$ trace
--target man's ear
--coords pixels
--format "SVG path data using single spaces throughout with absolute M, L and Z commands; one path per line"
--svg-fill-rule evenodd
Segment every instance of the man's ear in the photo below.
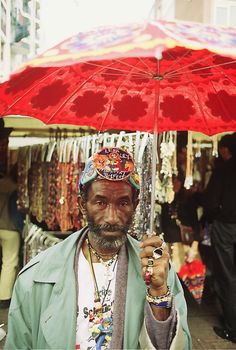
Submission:
M 86 202 L 83 197 L 84 196 L 79 195 L 78 198 L 78 205 L 80 210 L 82 214 L 82 215 L 86 215 L 87 211 L 86 206 Z

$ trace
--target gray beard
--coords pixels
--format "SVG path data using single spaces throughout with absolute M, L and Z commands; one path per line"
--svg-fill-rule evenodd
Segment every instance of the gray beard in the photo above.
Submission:
M 104 250 L 119 250 L 127 240 L 127 234 L 123 234 L 121 237 L 113 239 L 109 239 L 102 237 L 96 232 L 93 231 L 89 229 L 90 240 L 97 246 L 101 246 Z
M 128 221 L 126 225 L 109 225 L 111 224 L 97 225 L 95 224 L 92 218 L 90 218 L 87 214 L 87 219 L 88 223 L 90 240 L 94 243 L 94 245 L 102 247 L 105 250 L 118 250 L 124 245 L 127 240 L 127 234 L 132 222 L 133 217 Z M 101 233 L 103 230 L 112 232 L 117 231 L 119 231 L 123 234 L 121 236 L 116 238 L 114 237 L 102 237 Z

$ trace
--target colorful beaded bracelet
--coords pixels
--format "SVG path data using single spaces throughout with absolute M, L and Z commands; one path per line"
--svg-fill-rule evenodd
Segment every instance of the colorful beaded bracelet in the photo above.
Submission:
M 171 308 L 172 304 L 172 295 L 170 290 L 169 287 L 167 287 L 168 289 L 166 294 L 159 296 L 153 296 L 149 294 L 149 289 L 151 288 L 147 288 L 146 294 L 146 298 L 149 303 L 153 306 L 160 308 Z

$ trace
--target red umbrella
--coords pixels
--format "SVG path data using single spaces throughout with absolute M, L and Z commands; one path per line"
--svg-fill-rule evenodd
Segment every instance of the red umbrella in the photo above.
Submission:
M 184 22 L 167 22 L 161 21 L 148 24 L 101 28 L 91 32 L 79 34 L 67 40 L 30 62 L 24 70 L 14 75 L 6 82 L 0 85 L 0 115 L 22 115 L 35 117 L 47 124 L 68 124 L 92 126 L 100 130 L 115 129 L 154 131 L 156 123 L 158 132 L 170 130 L 194 130 L 209 134 L 235 130 L 236 123 L 236 95 L 235 91 L 236 67 L 235 57 L 236 53 L 236 29 L 218 29 L 214 27 Z M 162 53 L 162 58 L 158 59 Z
M 149 131 L 155 133 L 170 130 L 194 130 L 209 134 L 236 129 L 236 95 L 235 91 L 236 71 L 236 29 L 220 29 L 195 23 L 159 21 L 118 27 L 99 28 L 91 32 L 78 34 L 33 60 L 26 68 L 0 85 L 0 116 L 15 115 L 33 116 L 48 124 L 67 124 L 92 126 L 99 130 L 114 129 Z M 153 148 L 152 208 L 154 208 L 155 195 L 156 137 L 154 137 Z M 151 209 L 151 232 L 154 211 Z

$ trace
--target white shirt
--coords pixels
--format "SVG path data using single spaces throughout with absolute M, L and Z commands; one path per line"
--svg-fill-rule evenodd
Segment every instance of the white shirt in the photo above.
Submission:
M 98 287 L 100 297 L 103 307 L 103 314 L 96 314 L 94 304 L 95 288 L 91 270 L 90 271 L 89 263 L 84 256 L 82 249 L 81 249 L 79 254 L 78 265 L 78 308 L 79 312 L 77 318 L 76 345 L 76 349 L 88 350 L 89 349 L 104 350 L 109 348 L 111 339 L 113 326 L 112 321 L 113 307 L 115 291 L 115 282 L 117 266 L 117 260 L 114 261 L 109 268 L 107 268 L 103 263 L 93 263 L 93 267 Z M 110 274 L 113 274 L 112 279 L 106 276 L 107 269 L 109 269 Z

